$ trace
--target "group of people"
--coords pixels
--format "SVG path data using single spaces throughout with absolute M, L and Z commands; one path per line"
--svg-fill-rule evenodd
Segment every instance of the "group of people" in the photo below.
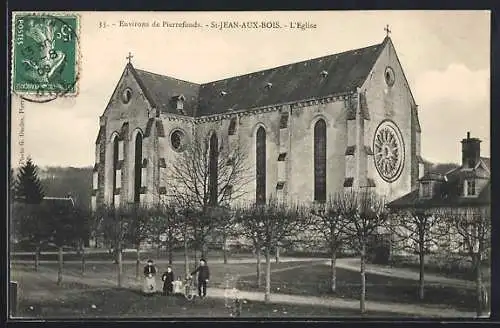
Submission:
M 207 284 L 209 280 L 210 275 L 209 270 L 207 263 L 205 259 L 200 259 L 199 265 L 190 275 L 192 276 L 197 274 L 198 285 L 198 293 L 199 297 L 206 297 L 207 291 Z M 143 293 L 150 295 L 156 292 L 156 282 L 155 278 L 157 271 L 155 266 L 153 260 L 148 260 L 147 264 L 144 268 L 144 286 Z M 174 273 L 171 266 L 169 265 L 166 272 L 164 272 L 162 276 L 163 286 L 163 295 L 172 295 L 174 292 L 174 285 L 176 282 L 174 279 Z M 181 282 L 181 278 L 178 276 L 177 281 Z

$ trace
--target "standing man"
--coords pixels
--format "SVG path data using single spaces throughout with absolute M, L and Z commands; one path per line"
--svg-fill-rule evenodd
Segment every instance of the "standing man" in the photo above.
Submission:
M 200 259 L 200 264 L 195 271 L 192 272 L 191 275 L 198 273 L 198 294 L 200 297 L 206 297 L 207 288 L 207 284 L 209 280 L 209 269 L 205 259 L 201 258 L 203 259 Z

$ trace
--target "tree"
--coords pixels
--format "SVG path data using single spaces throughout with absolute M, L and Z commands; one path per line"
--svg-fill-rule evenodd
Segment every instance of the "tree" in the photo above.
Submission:
M 121 208 L 122 218 L 125 216 L 128 223 L 124 238 L 128 242 L 135 246 L 137 255 L 136 262 L 136 279 L 140 280 L 140 244 L 151 237 L 151 219 L 153 214 L 155 213 L 148 208 L 135 203 L 133 203 Z
M 14 226 L 18 233 L 19 241 L 28 244 L 35 249 L 35 271 L 38 271 L 40 261 L 39 260 L 42 246 L 48 243 L 51 235 L 51 228 L 47 221 L 50 217 L 50 214 L 45 211 L 39 204 L 27 204 L 19 201 L 15 201 L 12 210 L 12 216 L 15 217 L 13 226 Z
M 214 133 L 209 140 L 196 134 L 193 141 L 183 146 L 183 150 L 169 168 L 166 181 L 169 193 L 167 196 L 184 209 L 189 209 L 191 226 L 195 241 L 195 247 L 200 249 L 203 257 L 206 256 L 206 244 L 207 238 L 214 230 L 217 225 L 216 219 L 222 208 L 227 207 L 229 203 L 237 200 L 247 193 L 246 185 L 254 179 L 249 172 L 247 153 L 240 143 L 235 142 L 230 145 L 220 145 Z
M 442 224 L 440 217 L 433 214 L 432 211 L 427 211 L 422 209 L 415 208 L 407 210 L 395 210 L 386 225 L 392 236 L 392 246 L 397 249 L 407 250 L 419 256 L 419 299 L 423 301 L 425 284 L 424 280 L 425 268 L 425 255 L 429 253 L 432 246 L 437 246 L 440 239 L 446 232 L 441 228 Z
M 342 229 L 345 235 L 352 244 L 352 246 L 358 250 L 360 255 L 360 274 L 361 282 L 360 309 L 361 313 L 365 313 L 366 283 L 365 268 L 367 257 L 367 248 L 371 239 L 378 234 L 380 229 L 385 225 L 388 217 L 383 199 L 373 192 L 366 190 L 361 191 L 349 190 L 343 193 L 338 199 L 341 215 L 343 220 Z
M 345 224 L 345 221 L 342 215 L 342 194 L 329 195 L 330 196 L 327 202 L 323 204 L 316 204 L 311 211 L 319 220 L 315 220 L 313 224 L 314 230 L 321 234 L 328 246 L 331 258 L 331 274 L 330 289 L 334 294 L 336 291 L 336 257 L 338 252 L 341 248 L 345 237 L 343 224 Z
M 77 206 L 75 209 L 76 216 L 75 221 L 76 236 L 77 250 L 80 254 L 81 258 L 81 275 L 83 276 L 85 273 L 85 245 L 86 241 L 90 238 L 91 233 L 96 231 L 98 222 L 97 221 L 89 209 L 82 208 Z
M 15 183 L 15 199 L 22 202 L 26 204 L 40 204 L 44 197 L 44 191 L 38 176 L 37 167 L 33 162 L 31 158 L 28 158 L 25 164 L 21 167 L 19 172 L 17 176 L 17 180 Z
M 476 207 L 442 208 L 438 210 L 439 214 L 445 217 L 448 229 L 448 233 L 454 238 L 461 238 L 462 242 L 460 244 L 461 248 L 466 252 L 472 263 L 472 267 L 475 273 L 476 293 L 476 313 L 478 317 L 482 315 L 487 305 L 487 292 L 483 282 L 482 263 L 484 258 L 490 256 L 491 244 L 491 211 L 489 206 L 483 207 Z
M 40 210 L 39 206 L 44 197 L 44 191 L 38 177 L 37 167 L 29 156 L 27 160 L 21 167 L 13 184 L 14 200 L 15 204 L 13 207 L 12 217 L 13 224 L 19 234 L 20 239 L 28 242 L 35 247 L 35 270 L 38 270 L 41 246 L 48 241 L 50 231 L 47 226 L 47 217 Z
M 122 287 L 122 277 L 123 273 L 122 254 L 123 248 L 128 236 L 130 221 L 130 217 L 125 209 L 112 207 L 114 206 L 104 205 L 95 212 L 95 216 L 101 220 L 99 227 L 99 229 L 107 243 L 112 247 L 116 255 L 117 273 L 117 283 L 118 287 Z
M 228 208 L 224 208 L 219 217 L 217 223 L 218 223 L 216 228 L 222 237 L 223 258 L 224 264 L 228 264 L 228 251 L 227 242 L 228 238 L 236 235 L 235 220 L 234 213 Z
M 169 265 L 173 263 L 173 251 L 178 233 L 180 229 L 182 217 L 178 214 L 174 205 L 165 201 L 161 201 L 154 209 L 153 215 L 150 217 L 149 227 L 151 235 L 159 238 L 161 235 L 165 236 L 165 240 L 163 242 L 167 249 Z
M 236 214 L 237 221 L 242 229 L 243 235 L 253 241 L 256 250 L 263 249 L 265 253 L 266 265 L 266 278 L 265 299 L 266 303 L 270 301 L 271 271 L 271 249 L 287 238 L 292 237 L 308 226 L 310 221 L 308 214 L 302 207 L 296 204 L 289 204 L 285 202 L 279 202 L 272 199 L 266 204 L 262 204 L 242 205 L 237 209 Z
M 68 246 L 73 247 L 78 246 L 79 241 L 82 239 L 82 234 L 85 229 L 82 219 L 78 214 L 71 199 L 52 199 L 50 200 L 45 200 L 42 204 L 43 212 L 46 216 L 47 223 L 50 228 L 50 240 L 54 245 L 58 247 L 58 276 L 57 283 L 59 286 L 62 282 L 63 276 L 63 250 L 64 246 Z

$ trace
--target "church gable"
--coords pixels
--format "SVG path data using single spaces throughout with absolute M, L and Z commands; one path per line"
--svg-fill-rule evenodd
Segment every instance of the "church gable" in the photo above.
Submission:
M 362 89 L 366 90 L 375 87 L 373 86 L 380 87 L 380 86 L 388 92 L 392 90 L 397 90 L 401 92 L 407 93 L 410 104 L 410 106 L 416 108 L 416 103 L 412 93 L 407 79 L 405 75 L 404 70 L 400 62 L 394 45 L 389 37 L 386 37 L 383 42 L 377 59 L 367 75 L 367 77 L 363 84 Z
M 125 68 L 120 79 L 117 84 L 107 105 L 103 115 L 110 117 L 113 120 L 119 120 L 131 117 L 138 117 L 142 116 L 146 117 L 154 115 L 152 112 L 155 107 L 153 102 L 147 91 L 140 80 L 139 80 L 133 67 L 129 62 Z

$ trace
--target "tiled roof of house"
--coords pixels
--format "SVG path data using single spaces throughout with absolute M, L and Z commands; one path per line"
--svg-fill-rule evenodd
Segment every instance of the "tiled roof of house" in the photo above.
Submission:
M 185 115 L 194 116 L 205 116 L 225 112 L 230 109 L 235 110 L 243 110 L 302 100 L 319 98 L 353 91 L 365 81 L 380 53 L 389 39 L 387 37 L 383 43 L 363 48 L 304 61 L 199 85 L 199 84 L 184 81 L 173 78 L 136 69 L 135 74 L 144 90 L 145 95 L 160 110 L 172 113 L 178 113 L 172 100 L 174 96 L 185 95 Z

